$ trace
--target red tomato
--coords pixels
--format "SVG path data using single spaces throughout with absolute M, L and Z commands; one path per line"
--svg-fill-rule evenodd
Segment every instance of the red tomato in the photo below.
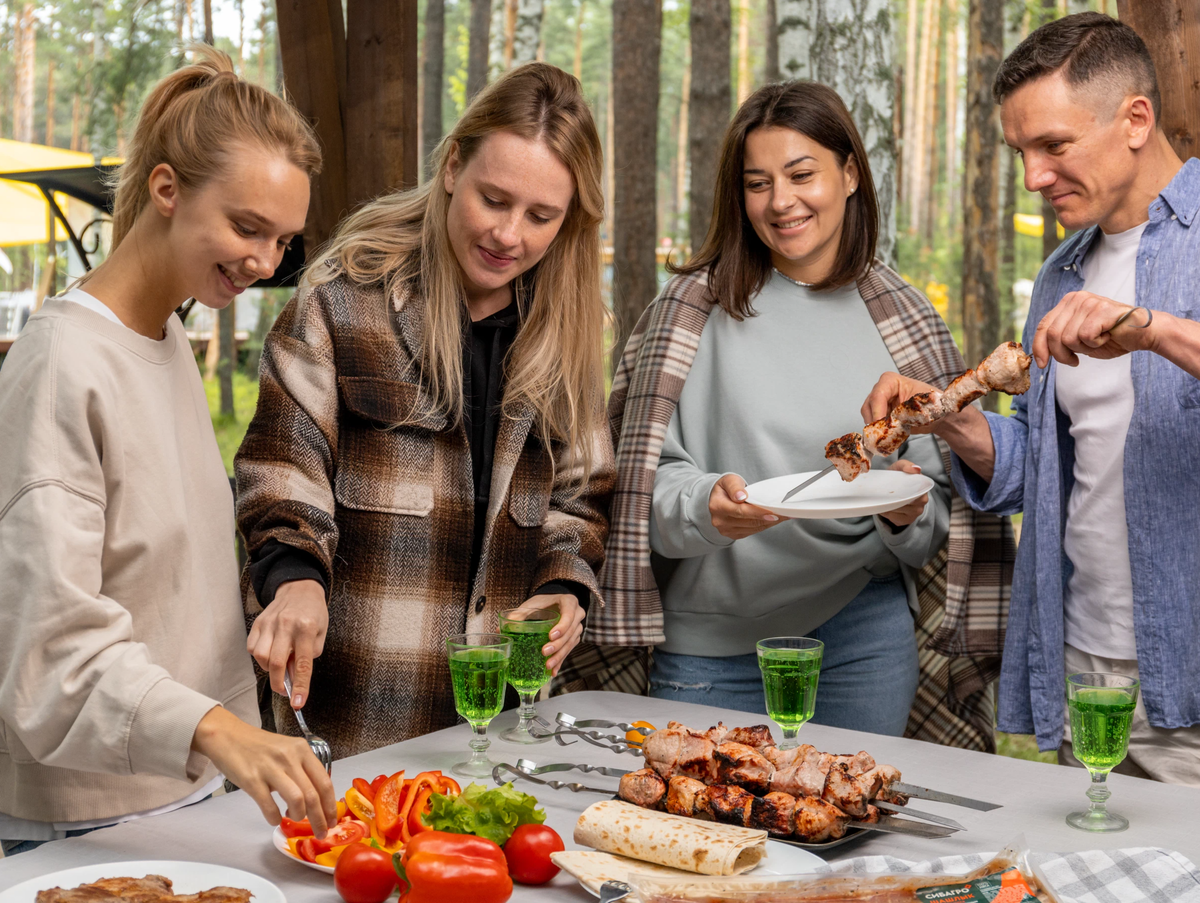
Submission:
M 372 785 L 364 779 L 360 778 L 354 778 L 352 784 L 364 798 L 373 803 L 376 792 Z
M 369 830 L 365 824 L 353 818 L 342 821 L 329 830 L 324 838 L 315 840 L 314 848 L 318 854 L 326 852 L 337 846 L 341 846 L 355 842 L 369 836 Z
M 287 837 L 299 837 L 312 836 L 314 832 L 308 819 L 296 821 L 286 817 L 282 817 L 280 827 L 283 834 Z
M 315 849 L 316 837 L 306 837 L 298 841 L 297 848 L 297 852 L 303 860 L 310 862 L 316 862 L 316 856 L 318 851 Z
M 344 850 L 336 865 L 334 873 L 334 887 L 346 903 L 381 903 L 388 898 L 397 886 L 397 876 L 393 866 L 391 855 L 362 843 L 353 843 Z
M 550 860 L 551 853 L 565 850 L 562 838 L 550 827 L 540 824 L 527 824 L 518 826 L 503 848 L 512 879 L 522 884 L 539 885 L 549 882 L 561 869 Z

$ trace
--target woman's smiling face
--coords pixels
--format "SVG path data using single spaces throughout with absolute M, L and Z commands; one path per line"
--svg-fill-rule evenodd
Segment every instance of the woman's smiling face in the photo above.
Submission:
M 756 128 L 747 135 L 744 148 L 743 184 L 745 209 L 752 228 L 770 251 L 774 266 L 792 278 L 808 283 L 819 282 L 832 271 L 842 232 L 847 199 L 857 190 L 859 174 L 853 157 L 842 166 L 833 151 L 796 130 L 780 127 Z
M 575 192 L 574 179 L 566 166 L 542 140 L 529 140 L 503 130 L 486 136 L 465 165 L 454 154 L 445 175 L 445 190 L 451 195 L 447 215 L 447 226 L 452 247 L 461 270 L 468 301 L 479 301 L 506 290 L 510 283 L 541 260 L 561 228 Z

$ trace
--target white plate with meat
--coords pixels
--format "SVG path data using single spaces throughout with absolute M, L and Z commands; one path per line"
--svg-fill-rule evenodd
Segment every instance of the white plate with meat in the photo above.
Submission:
M 40 892 L 60 888 L 67 891 L 105 879 L 131 879 L 135 882 L 145 882 L 145 899 L 152 899 L 152 894 L 159 893 L 164 903 L 171 900 L 171 895 L 205 894 L 200 898 L 207 903 L 234 903 L 246 899 L 247 892 L 253 899 L 253 903 L 286 903 L 286 898 L 280 889 L 270 881 L 243 870 L 207 863 L 183 861 L 148 860 L 116 862 L 88 865 L 62 870 L 23 882 L 0 893 L 0 903 L 35 903 Z M 165 890 L 165 885 L 152 879 L 146 883 L 147 876 L 160 876 L 169 882 L 169 890 Z M 75 899 L 86 899 L 88 891 L 82 891 Z M 205 893 L 219 888 L 224 890 L 214 893 Z M 245 893 L 223 892 L 231 890 Z
M 807 519 L 829 519 L 862 517 L 894 510 L 930 491 L 935 485 L 933 480 L 925 475 L 886 470 L 869 470 L 850 482 L 844 482 L 833 471 L 786 502 L 780 501 L 791 489 L 815 475 L 817 471 L 787 475 L 758 482 L 747 487 L 747 501 L 783 517 Z

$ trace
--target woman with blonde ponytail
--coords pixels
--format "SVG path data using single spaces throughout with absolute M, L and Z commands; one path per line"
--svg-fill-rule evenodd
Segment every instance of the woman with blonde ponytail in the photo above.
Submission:
M 237 578 L 232 499 L 191 346 L 174 310 L 191 296 L 210 308 L 223 308 L 251 282 L 272 275 L 288 243 L 304 226 L 311 178 L 320 168 L 320 152 L 308 125 L 286 102 L 236 77 L 227 55 L 198 47 L 194 61 L 159 82 L 145 101 L 116 191 L 111 254 L 81 285 L 45 302 L 13 345 L 0 376 L 0 657 L 0 828 L 5 855 L 104 826 L 189 805 L 210 795 L 226 776 L 256 799 L 269 823 L 281 821 L 272 791 L 283 797 L 293 818 L 309 817 L 320 834 L 337 814 L 331 781 L 304 742 L 261 731 Z
M 511 71 L 478 95 L 440 147 L 435 172 L 426 187 L 379 198 L 346 219 L 265 341 L 258 410 L 236 460 L 239 522 L 250 557 L 246 583 L 250 612 L 259 614 L 249 636 L 250 649 L 280 694 L 289 661 L 294 669 L 293 707 L 305 706 L 306 721 L 343 757 L 453 724 L 456 718 L 444 642 L 451 633 L 496 630 L 498 611 L 558 606 L 562 616 L 543 651 L 553 672 L 581 637 L 586 606 L 599 598 L 595 574 L 603 555 L 613 456 L 603 413 L 603 325 L 599 228 L 603 215 L 600 141 L 577 80 L 550 65 L 531 63 Z M 277 724 L 291 730 L 294 720 L 279 699 Z

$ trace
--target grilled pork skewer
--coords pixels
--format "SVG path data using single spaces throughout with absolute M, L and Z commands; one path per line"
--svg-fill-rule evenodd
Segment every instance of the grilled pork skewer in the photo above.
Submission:
M 944 392 L 932 391 L 918 394 L 894 407 L 886 416 L 866 425 L 861 433 L 849 433 L 830 442 L 826 447 L 826 457 L 836 468 L 844 481 L 851 481 L 870 468 L 870 456 L 887 457 L 899 449 L 915 427 L 926 425 L 949 414 L 958 413 L 974 401 L 994 390 L 1003 391 L 1011 395 L 1024 394 L 1030 387 L 1029 369 L 1031 360 L 1019 343 L 1007 342 L 997 347 L 977 368 L 965 372 L 951 382 Z

